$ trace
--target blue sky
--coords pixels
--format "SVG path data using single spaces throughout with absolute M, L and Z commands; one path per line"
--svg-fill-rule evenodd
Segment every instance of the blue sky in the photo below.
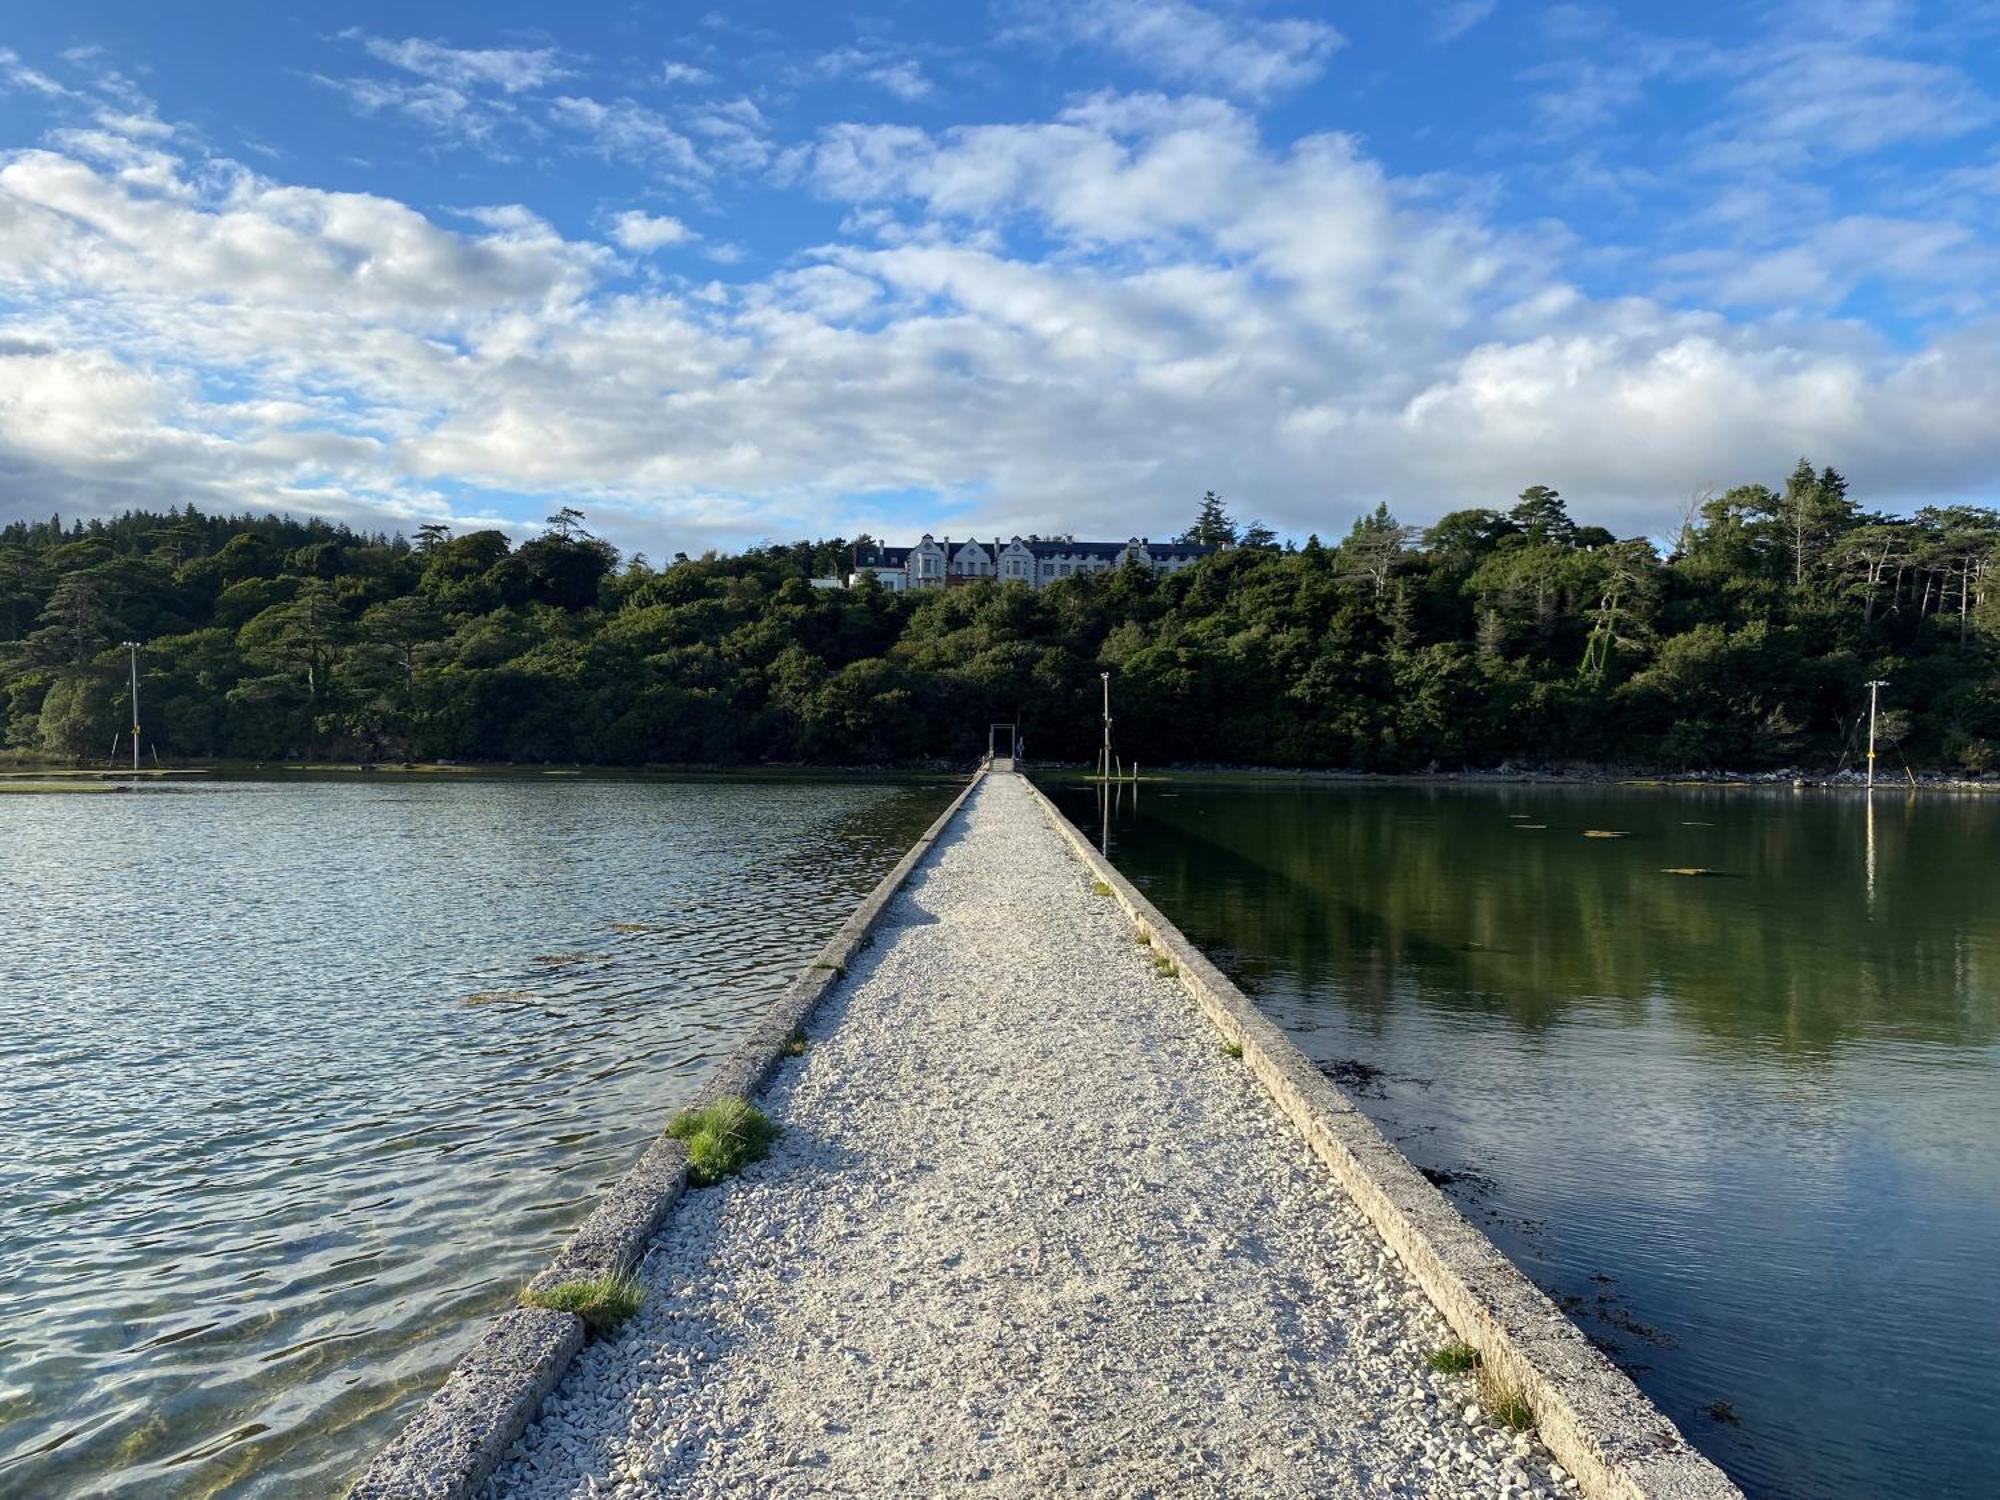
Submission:
M 0 518 L 190 500 L 209 508 L 284 508 L 405 530 L 423 521 L 530 523 L 565 502 L 650 554 L 807 534 L 1053 531 L 1115 536 L 1176 530 L 1206 487 L 1291 534 L 1336 533 L 1380 499 L 1413 523 L 1550 482 L 1588 519 L 1659 535 L 1704 487 L 1780 478 L 1802 452 L 1844 468 L 1871 505 L 1990 497 L 1999 465 L 2000 5 L 1991 0 L 1776 0 L 1770 4 L 1532 5 L 1512 0 L 1296 5 L 1230 0 L 967 0 L 953 4 L 636 6 L 25 3 L 0 19 Z

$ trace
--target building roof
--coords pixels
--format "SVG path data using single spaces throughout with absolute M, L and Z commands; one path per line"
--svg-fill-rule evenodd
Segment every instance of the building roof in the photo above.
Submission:
M 1014 542 L 1018 542 L 1036 558 L 1096 558 L 1115 562 L 1133 545 L 1133 541 L 1087 541 L 1015 537 L 1007 541 L 985 542 L 972 537 L 956 541 L 926 538 L 955 558 L 966 546 L 975 547 L 992 562 Z M 870 546 L 857 549 L 854 566 L 895 569 L 905 567 L 914 547 Z M 1215 546 L 1140 538 L 1138 543 L 1151 557 L 1196 558 L 1211 555 L 1221 550 Z
M 1057 540 L 1035 540 L 1025 543 L 1037 558 L 1063 556 L 1089 556 L 1115 558 L 1123 555 L 1132 544 L 1128 541 L 1104 542 Z M 1171 542 L 1158 542 L 1141 538 L 1140 545 L 1151 556 L 1197 557 L 1209 555 L 1219 550 L 1212 546 Z

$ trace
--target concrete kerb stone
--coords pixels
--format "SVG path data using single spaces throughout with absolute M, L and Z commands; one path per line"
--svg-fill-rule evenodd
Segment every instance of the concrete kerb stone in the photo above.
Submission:
M 572 1314 L 519 1306 L 502 1314 L 348 1491 L 348 1500 L 464 1500 L 484 1483 L 510 1444 L 525 1429 L 584 1342 L 584 1324 Z M 862 902 L 697 1092 L 692 1108 L 732 1095 L 754 1096 L 776 1071 L 790 1040 L 868 942 L 884 909 L 988 773 L 983 764 L 952 802 Z M 629 1273 L 687 1184 L 685 1145 L 662 1134 L 614 1185 L 529 1286 L 543 1290 L 566 1281 Z
M 350 1500 L 458 1500 L 471 1484 L 484 1479 L 556 1383 L 584 1341 L 584 1324 L 573 1314 L 535 1308 L 515 1308 L 501 1315 L 414 1419 L 376 1459 L 349 1492 Z
M 1035 801 L 1094 877 L 1104 882 L 1135 924 L 1149 932 L 1153 948 L 1173 960 L 1180 980 L 1224 1038 L 1243 1047 L 1243 1060 L 1459 1335 L 1479 1352 L 1484 1366 L 1520 1391 L 1533 1409 L 1542 1440 L 1593 1500 L 1743 1500 L 1741 1493 L 1533 1284 L 1416 1169 L 1335 1084 L 1114 867 L 1048 798 L 1023 777 Z

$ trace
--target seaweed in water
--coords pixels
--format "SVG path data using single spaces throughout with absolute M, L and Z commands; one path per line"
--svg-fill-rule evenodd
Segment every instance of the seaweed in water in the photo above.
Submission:
M 1383 1086 L 1386 1076 L 1381 1069 L 1358 1059 L 1347 1058 L 1322 1061 L 1316 1064 L 1319 1071 L 1336 1084 L 1353 1094 L 1374 1098 L 1387 1097 Z
M 1442 1188 L 1457 1187 L 1463 1188 L 1474 1194 L 1485 1194 L 1494 1190 L 1495 1182 L 1484 1174 L 1470 1168 L 1453 1170 L 1425 1167 L 1419 1167 L 1420 1173 L 1435 1186 Z
M 493 1004 L 530 1002 L 538 998 L 532 991 L 513 989 L 503 989 L 475 992 L 464 997 L 464 1004 L 474 1007 Z
M 1615 1290 L 1616 1279 L 1601 1272 L 1590 1276 L 1589 1280 L 1597 1290 L 1590 1296 L 1567 1293 L 1545 1284 L 1542 1289 L 1575 1321 L 1589 1319 L 1608 1331 L 1602 1334 L 1590 1333 L 1588 1337 L 1627 1370 L 1643 1368 L 1629 1363 L 1623 1356 L 1623 1346 L 1617 1335 L 1623 1335 L 1643 1345 L 1660 1350 L 1679 1347 L 1675 1335 L 1636 1319 Z

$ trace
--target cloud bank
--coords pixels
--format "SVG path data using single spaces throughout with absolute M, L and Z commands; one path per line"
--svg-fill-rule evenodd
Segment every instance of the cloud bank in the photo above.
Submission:
M 742 182 L 796 198 L 839 227 L 740 277 L 716 279 L 707 236 L 680 217 L 628 205 L 567 234 L 522 203 L 420 208 L 382 195 L 333 192 L 250 169 L 133 110 L 96 112 L 0 159 L 0 515 L 187 500 L 223 508 L 278 506 L 398 526 L 582 504 L 652 552 L 773 536 L 933 527 L 1125 533 L 1176 523 L 1209 486 L 1291 534 L 1334 531 L 1381 498 L 1413 522 L 1548 482 L 1621 531 L 1660 531 L 1692 488 L 1779 475 L 1800 452 L 1842 465 L 1877 504 L 1976 492 L 2000 471 L 2000 323 L 1980 304 L 1917 337 L 1893 338 L 1829 310 L 1864 278 L 1901 275 L 1930 295 L 1993 272 L 1985 240 L 1940 217 L 1826 216 L 1806 239 L 1661 255 L 1625 294 L 1591 290 L 1580 243 L 1560 226 L 1495 217 L 1475 185 L 1396 175 L 1349 132 L 1273 137 L 1252 101 L 1318 77 L 1340 45 L 1328 28 L 1246 20 L 1173 0 L 1120 0 L 1063 12 L 1067 44 L 1115 47 L 1166 81 L 1207 80 L 1215 92 L 1089 92 L 1046 117 L 975 125 L 833 122 L 788 140 L 749 98 L 691 97 L 682 105 L 586 92 L 565 53 L 358 37 L 368 55 L 484 118 L 497 100 L 568 149 L 617 159 L 661 191 Z M 1848 145 L 1779 102 L 1765 139 Z M 15 87 L 46 96 L 69 85 L 0 53 Z M 1486 23 L 1490 6 L 1438 7 L 1440 39 Z M 1871 99 L 1896 76 L 1863 72 L 1856 85 Z

